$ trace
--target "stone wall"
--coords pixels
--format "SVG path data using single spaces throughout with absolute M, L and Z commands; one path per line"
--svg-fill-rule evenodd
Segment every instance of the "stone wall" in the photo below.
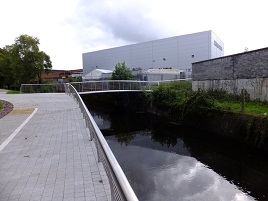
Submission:
M 261 49 L 238 54 L 205 61 L 192 64 L 193 90 L 204 89 L 222 89 L 232 93 L 240 94 L 241 89 L 246 89 L 249 94 L 251 99 L 268 100 L 268 48 L 263 48 L 265 49 Z

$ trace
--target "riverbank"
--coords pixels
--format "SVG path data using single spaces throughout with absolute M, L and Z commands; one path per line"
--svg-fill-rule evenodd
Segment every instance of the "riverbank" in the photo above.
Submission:
M 147 112 L 156 114 L 167 118 L 171 121 L 181 125 L 190 127 L 204 131 L 212 136 L 218 136 L 245 144 L 258 149 L 268 151 L 268 120 L 267 113 L 268 107 L 267 103 L 257 102 L 251 102 L 247 99 L 245 106 L 245 112 L 241 112 L 241 97 L 237 95 L 230 95 L 223 91 L 202 91 L 194 93 L 189 89 L 190 83 L 174 83 L 166 86 L 159 86 L 158 88 L 154 89 L 150 96 L 151 104 L 147 111 Z
M 222 98 L 227 99 L 226 94 L 220 92 L 215 92 L 214 96 L 217 93 L 218 99 L 214 98 L 209 98 L 207 94 L 201 93 L 193 93 L 188 83 L 183 83 L 183 88 L 180 84 L 162 85 L 151 92 L 109 93 L 84 95 L 82 96 L 83 100 L 87 102 L 89 107 L 100 108 L 106 111 L 113 111 L 126 110 L 138 112 L 145 112 L 157 115 L 165 118 L 174 124 L 180 125 L 203 131 L 210 137 L 218 137 L 240 143 L 261 150 L 268 151 L 268 118 L 266 115 L 241 113 L 232 111 L 226 107 L 224 108 L 219 107 L 219 102 L 223 103 Z M 229 104 L 233 101 L 224 100 Z M 263 108 L 267 109 L 264 104 Z
M 207 133 L 211 137 L 219 137 L 223 139 L 232 140 L 249 146 L 255 148 L 268 152 L 268 118 L 264 117 L 231 112 L 212 109 L 202 108 L 195 110 L 182 112 L 180 109 L 176 110 L 167 110 L 163 111 L 153 107 L 147 110 L 147 112 L 150 113 L 167 118 L 167 119 L 175 124 L 181 125 L 203 131 Z

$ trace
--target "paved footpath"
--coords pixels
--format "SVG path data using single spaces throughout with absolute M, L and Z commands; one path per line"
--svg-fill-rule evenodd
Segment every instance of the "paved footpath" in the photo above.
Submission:
M 107 177 L 103 167 L 101 163 L 97 162 L 96 148 L 93 141 L 89 141 L 89 132 L 86 128 L 82 115 L 75 100 L 66 94 L 17 94 L 11 95 L 0 93 L 0 99 L 11 102 L 14 106 L 14 110 L 6 116 L 0 119 L 0 201 L 10 200 L 29 201 L 36 200 L 40 201 L 61 200 L 111 200 L 110 195 L 110 189 Z M 25 124 L 26 118 L 29 121 Z

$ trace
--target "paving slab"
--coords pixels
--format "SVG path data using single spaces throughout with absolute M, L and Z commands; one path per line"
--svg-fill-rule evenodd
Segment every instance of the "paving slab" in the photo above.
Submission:
M 97 161 L 96 148 L 93 141 L 89 141 L 89 132 L 86 127 L 81 113 L 77 104 L 72 97 L 65 94 L 57 94 L 0 94 L 0 99 L 11 102 L 14 106 L 14 111 L 0 119 L 0 145 L 6 142 L 9 137 L 16 132 L 18 127 L 36 110 L 36 112 L 22 128 L 17 133 L 14 137 L 0 152 L 0 200 L 17 200 L 21 201 L 36 200 L 111 200 L 110 189 L 108 180 L 102 164 Z

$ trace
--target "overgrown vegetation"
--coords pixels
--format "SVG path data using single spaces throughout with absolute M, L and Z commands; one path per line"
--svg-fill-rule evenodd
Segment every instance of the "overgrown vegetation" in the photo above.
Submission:
M 151 94 L 146 94 L 146 96 L 151 102 L 153 107 L 149 108 L 153 112 L 165 116 L 176 123 L 182 125 L 196 128 L 197 129 L 205 131 L 209 134 L 213 134 L 213 136 L 224 136 L 224 138 L 234 140 L 240 143 L 244 143 L 250 146 L 260 149 L 268 151 L 268 123 L 267 119 L 268 111 L 268 102 L 250 101 L 247 94 L 245 98 L 244 112 L 242 114 L 242 98 L 238 95 L 231 95 L 224 91 L 220 90 L 201 91 L 195 92 L 191 91 L 191 82 L 174 82 L 156 87 Z
M 151 95 L 147 95 L 155 106 L 161 110 L 165 110 L 169 109 L 171 110 L 180 108 L 181 111 L 184 112 L 195 109 L 201 108 L 222 110 L 226 111 L 235 112 L 241 112 L 241 97 L 238 95 L 228 94 L 227 92 L 220 90 L 215 90 L 192 92 L 191 82 L 171 82 L 173 83 L 164 84 L 154 88 Z M 249 98 L 246 98 L 245 107 L 245 114 L 262 115 L 268 115 L 268 104 L 263 102 L 257 101 L 250 101 Z
M 171 108 L 180 106 L 185 104 L 193 95 L 194 94 L 191 88 L 191 83 L 189 82 L 170 82 L 172 83 L 165 84 L 161 84 L 160 86 L 153 88 L 153 90 L 151 94 L 151 99 L 154 104 L 158 107 L 163 109 L 172 107 Z

